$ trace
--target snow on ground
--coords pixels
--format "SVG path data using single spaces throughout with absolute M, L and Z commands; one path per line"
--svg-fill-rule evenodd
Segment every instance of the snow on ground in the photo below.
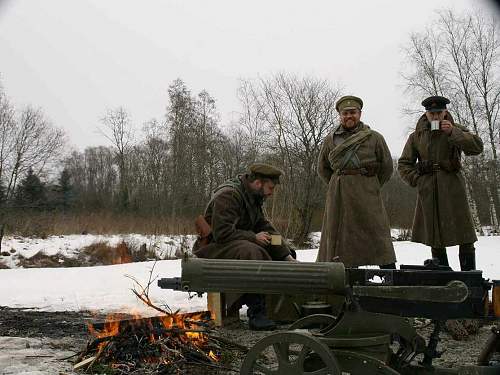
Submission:
M 181 276 L 180 260 L 163 260 L 156 263 L 152 262 L 132 263 L 109 266 L 69 268 L 37 268 L 0 270 L 0 306 L 36 308 L 46 311 L 69 311 L 92 310 L 103 312 L 119 311 L 124 312 L 135 312 L 145 314 L 155 312 L 136 299 L 130 290 L 135 284 L 126 275 L 134 276 L 144 287 L 147 283 L 151 269 L 155 265 L 153 276 L 166 277 Z M 483 270 L 483 278 L 500 279 L 500 236 L 480 237 L 476 244 L 477 252 L 477 268 Z M 197 297 L 190 299 L 186 293 L 160 289 L 155 282 L 151 286 L 150 297 L 158 304 L 167 304 L 173 309 L 188 311 L 202 310 L 206 308 L 206 299 Z M 430 249 L 423 245 L 404 241 L 394 242 L 399 265 L 404 264 L 423 264 L 424 260 L 430 257 Z M 28 240 L 22 242 L 18 239 L 16 243 L 24 243 L 24 248 L 18 250 L 25 254 L 38 252 L 30 247 L 31 243 L 39 249 L 43 248 L 47 251 L 50 247 L 41 240 Z M 298 260 L 315 262 L 317 249 L 298 250 Z M 66 247 L 68 254 L 74 251 L 66 238 L 70 237 L 80 248 L 86 239 L 78 239 L 78 236 L 64 236 L 65 240 L 61 240 L 59 249 Z M 458 245 L 447 250 L 452 268 L 458 270 Z M 169 237 L 173 243 L 179 245 L 182 240 L 178 237 Z M 312 243 L 317 244 L 318 235 L 315 233 Z M 58 241 L 50 238 L 53 244 Z
M 139 248 L 140 245 L 146 244 L 147 248 L 154 251 L 160 259 L 174 258 L 176 250 L 181 248 L 190 249 L 195 237 L 194 235 L 179 235 L 175 236 L 165 235 L 152 235 L 132 234 L 110 235 L 95 235 L 91 234 L 81 235 L 72 235 L 50 236 L 44 239 L 15 236 L 5 236 L 2 242 L 2 252 L 11 254 L 7 256 L 0 256 L 0 259 L 10 268 L 16 268 L 19 255 L 28 258 L 29 258 L 40 252 L 49 255 L 61 254 L 67 257 L 73 257 L 77 255 L 80 250 L 85 247 L 96 243 L 103 242 L 113 247 L 123 241 L 130 245 Z
M 46 311 L 78 311 L 82 310 L 101 311 L 116 311 L 146 314 L 155 312 L 139 301 L 131 291 L 135 283 L 125 275 L 133 276 L 142 285 L 146 287 L 152 266 L 155 266 L 153 276 L 168 277 L 180 276 L 181 271 L 180 260 L 164 260 L 166 261 L 133 263 L 108 266 L 61 268 L 40 268 L 0 270 L 0 305 L 12 307 L 34 307 Z M 159 305 L 167 303 L 172 309 L 182 308 L 186 310 L 193 311 L 206 309 L 206 299 L 196 297 L 189 301 L 188 293 L 159 289 L 154 281 L 150 289 L 150 297 Z

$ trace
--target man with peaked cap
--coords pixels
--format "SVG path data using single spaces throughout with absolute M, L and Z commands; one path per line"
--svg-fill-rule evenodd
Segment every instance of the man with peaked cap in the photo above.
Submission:
M 464 180 L 461 171 L 461 160 L 462 152 L 466 155 L 479 155 L 483 150 L 483 143 L 479 136 L 470 132 L 467 128 L 454 122 L 453 118 L 447 109 L 448 99 L 441 96 L 432 96 L 421 101 L 426 111 L 419 119 L 414 132 L 410 134 L 398 163 L 398 170 L 403 180 L 411 186 L 417 188 L 417 198 L 412 233 L 412 241 L 422 243 L 431 247 L 432 257 L 438 259 L 440 265 L 449 266 L 446 246 L 459 245 L 459 256 L 461 271 L 475 270 L 475 249 L 473 244 L 477 240 L 467 199 Z
M 388 148 L 382 135 L 360 121 L 363 102 L 360 98 L 353 96 L 344 96 L 337 101 L 336 108 L 340 116 L 340 123 L 324 140 L 318 160 L 318 173 L 328 187 L 322 227 L 320 246 L 317 261 L 327 262 L 336 261 L 343 262 L 346 267 L 355 267 L 363 265 L 378 265 L 382 268 L 395 268 L 395 254 L 391 239 L 389 221 L 385 210 L 380 191 L 381 186 L 390 179 L 393 169 L 393 162 Z
M 282 174 L 281 170 L 265 163 L 255 163 L 250 166 L 248 172 L 224 183 L 215 189 L 203 215 L 202 220 L 208 226 L 208 230 L 199 230 L 200 235 L 193 247 L 193 253 L 199 258 L 294 261 L 295 252 L 284 242 L 280 245 L 271 245 L 271 234 L 278 234 L 277 230 L 265 217 L 262 206 L 266 198 L 272 196 Z M 263 295 L 251 294 L 245 294 L 239 302 L 248 306 L 249 325 L 252 330 L 268 330 L 276 328 L 275 323 L 265 317 L 265 300 Z

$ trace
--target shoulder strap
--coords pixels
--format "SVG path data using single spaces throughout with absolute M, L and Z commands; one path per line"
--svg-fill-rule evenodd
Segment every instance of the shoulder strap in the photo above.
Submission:
M 356 154 L 357 151 L 360 147 L 362 143 L 358 143 L 353 146 L 346 151 L 340 165 L 339 169 L 344 169 L 352 159 L 355 165 L 356 163 L 356 168 L 359 168 L 359 163 L 360 165 L 359 159 Z
M 338 146 L 333 149 L 330 153 L 329 158 L 330 161 L 333 165 L 333 161 L 337 159 L 337 158 L 345 153 L 352 148 L 363 143 L 372 133 L 371 129 L 367 128 L 367 129 L 362 130 L 351 136 Z M 354 152 L 358 150 L 356 149 Z
M 237 177 L 227 181 L 217 187 L 212 193 L 212 197 L 207 205 L 207 208 L 222 189 L 227 188 L 231 188 L 234 192 L 238 194 L 243 201 L 252 220 L 252 221 L 256 221 L 255 213 L 249 201 L 247 196 L 243 190 L 241 184 L 241 180 Z

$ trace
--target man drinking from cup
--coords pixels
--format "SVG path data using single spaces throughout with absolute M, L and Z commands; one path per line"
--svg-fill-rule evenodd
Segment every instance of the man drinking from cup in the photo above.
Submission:
M 459 245 L 460 270 L 475 270 L 475 249 L 473 244 L 477 240 L 466 195 L 464 179 L 461 172 L 461 155 L 477 155 L 483 151 L 483 143 L 479 136 L 470 132 L 467 128 L 454 122 L 453 118 L 446 107 L 450 102 L 447 98 L 440 96 L 431 96 L 421 102 L 426 111 L 419 119 L 414 132 L 410 134 L 398 163 L 398 170 L 403 180 L 411 186 L 417 188 L 417 199 L 412 231 L 412 241 L 422 243 L 431 247 L 433 258 L 437 258 L 440 265 L 449 266 L 445 247 Z

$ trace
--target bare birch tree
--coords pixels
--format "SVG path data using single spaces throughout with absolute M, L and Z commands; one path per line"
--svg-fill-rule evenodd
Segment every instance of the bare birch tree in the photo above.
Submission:
M 115 150 L 117 163 L 119 172 L 119 206 L 124 209 L 127 209 L 129 202 L 129 180 L 128 171 L 129 167 L 128 162 L 129 153 L 133 146 L 133 131 L 130 116 L 126 110 L 122 107 L 119 107 L 113 110 L 108 110 L 106 114 L 102 119 L 102 123 L 104 124 L 104 129 L 100 129 L 101 133 L 111 142 Z

